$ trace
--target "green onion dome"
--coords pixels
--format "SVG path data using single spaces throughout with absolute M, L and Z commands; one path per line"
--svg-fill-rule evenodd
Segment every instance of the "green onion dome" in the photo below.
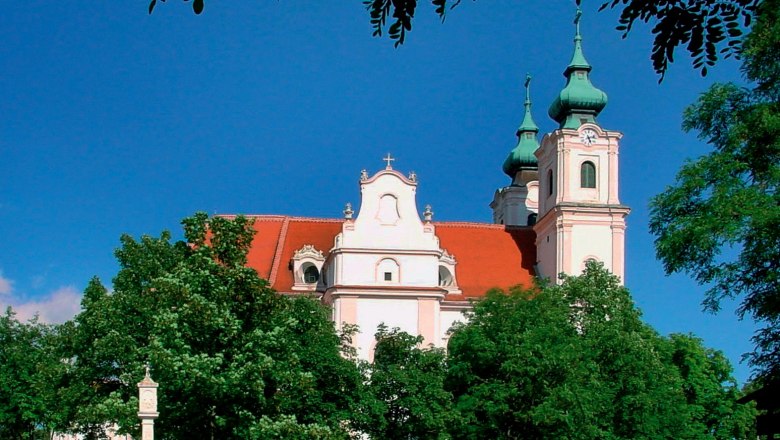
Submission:
M 537 159 L 534 153 L 539 147 L 537 136 L 539 129 L 533 119 L 531 112 L 530 85 L 531 76 L 527 74 L 525 85 L 526 90 L 525 111 L 524 117 L 516 133 L 518 140 L 516 147 L 510 152 L 503 165 L 503 170 L 510 178 L 514 179 L 517 172 L 523 169 L 537 169 L 538 165 Z
M 582 46 L 582 38 L 579 31 L 579 23 L 582 10 L 578 9 L 575 21 L 576 27 L 576 34 L 574 39 L 575 47 L 574 53 L 571 61 L 563 74 L 567 77 L 567 83 L 565 87 L 554 100 L 548 111 L 549 116 L 560 124 L 560 128 L 578 128 L 582 123 L 589 122 L 595 123 L 596 116 L 603 110 L 607 103 L 607 95 L 591 84 L 589 74 L 592 68 L 584 57 Z

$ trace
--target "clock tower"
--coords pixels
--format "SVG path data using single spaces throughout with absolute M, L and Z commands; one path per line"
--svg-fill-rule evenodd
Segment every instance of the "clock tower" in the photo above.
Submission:
M 567 83 L 549 108 L 548 115 L 559 124 L 559 128 L 545 135 L 537 152 L 539 188 L 538 219 L 535 225 L 538 275 L 556 280 L 559 273 L 577 275 L 583 270 L 588 259 L 598 261 L 622 280 L 624 276 L 625 219 L 631 209 L 620 203 L 618 193 L 618 153 L 622 133 L 603 129 L 595 119 L 608 103 L 606 94 L 592 85 L 589 77 L 592 69 L 583 55 L 579 25 L 581 12 L 578 8 L 575 23 L 574 54 L 564 73 Z

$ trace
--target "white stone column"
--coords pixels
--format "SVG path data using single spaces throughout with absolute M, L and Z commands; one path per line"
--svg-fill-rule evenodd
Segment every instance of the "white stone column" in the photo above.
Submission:
M 141 429 L 142 435 L 141 440 L 154 440 L 154 420 L 160 415 L 157 411 L 157 392 L 158 384 L 151 379 L 148 365 L 147 365 L 144 379 L 137 384 L 139 391 L 139 409 L 138 416 L 141 420 Z

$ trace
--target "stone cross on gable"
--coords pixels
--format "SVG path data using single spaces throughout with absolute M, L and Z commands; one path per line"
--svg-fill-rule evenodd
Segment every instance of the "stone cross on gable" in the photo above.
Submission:
M 386 169 L 391 170 L 392 170 L 392 167 L 391 162 L 397 160 L 391 156 L 389 152 L 387 155 L 383 160 L 387 162 Z

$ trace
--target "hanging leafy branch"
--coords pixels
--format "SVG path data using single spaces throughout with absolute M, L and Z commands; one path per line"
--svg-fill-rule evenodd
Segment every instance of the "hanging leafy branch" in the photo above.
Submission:
M 373 36 L 382 36 L 385 28 L 387 19 L 391 16 L 394 20 L 388 29 L 388 34 L 391 39 L 395 41 L 394 46 L 397 47 L 405 42 L 406 32 L 412 30 L 412 20 L 417 7 L 417 0 L 363 0 L 363 3 L 370 15 L 370 22 L 373 29 Z M 446 17 L 446 11 L 455 7 L 460 4 L 461 0 L 431 0 L 432 5 L 435 7 L 435 13 L 444 21 Z
M 659 74 L 659 82 L 663 79 L 670 63 L 674 62 L 676 49 L 681 46 L 691 57 L 693 67 L 706 76 L 709 69 L 721 58 L 740 57 L 743 32 L 751 26 L 756 10 L 763 0 L 608 0 L 603 2 L 599 10 L 622 8 L 616 29 L 626 38 L 637 22 L 653 25 L 651 32 L 654 36 L 650 58 L 655 72 Z M 397 47 L 405 43 L 407 34 L 412 28 L 412 23 L 418 7 L 418 0 L 361 0 L 369 15 L 373 36 L 380 37 L 387 35 Z M 458 6 L 462 0 L 430 0 L 435 12 L 443 22 L 448 11 Z M 192 0 L 192 7 L 195 14 L 201 14 L 204 9 L 204 0 Z M 159 0 L 151 0 L 149 10 L 150 15 Z M 582 0 L 575 0 L 578 6 Z
M 674 52 L 677 47 L 684 47 L 691 57 L 694 68 L 700 70 L 702 76 L 706 76 L 709 67 L 713 66 L 720 57 L 729 58 L 740 54 L 741 41 L 744 29 L 750 27 L 756 9 L 762 0 L 658 0 L 654 1 L 640 0 L 613 0 L 602 3 L 600 10 L 623 6 L 616 29 L 622 32 L 625 39 L 637 21 L 653 24 L 652 33 L 654 38 L 650 57 L 655 71 L 662 79 L 669 66 L 674 60 Z

